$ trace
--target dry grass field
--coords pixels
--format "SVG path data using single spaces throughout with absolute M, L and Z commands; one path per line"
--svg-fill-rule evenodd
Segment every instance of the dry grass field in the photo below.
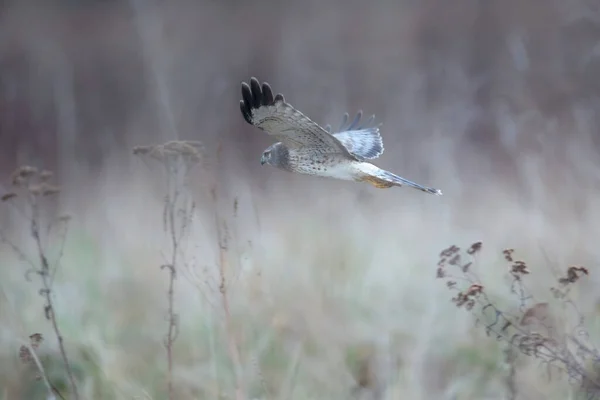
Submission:
M 371 400 L 600 399 L 600 245 L 600 8 L 589 0 L 538 0 L 306 1 L 291 3 L 268 1 L 38 1 L 0 1 L 0 353 L 0 399 L 161 399 L 253 400 L 356 399 Z M 267 136 L 245 123 L 239 111 L 240 82 L 253 76 L 269 82 L 285 99 L 319 123 L 336 125 L 344 112 L 377 114 L 386 150 L 376 164 L 409 179 L 443 190 L 442 198 L 405 188 L 382 190 L 365 185 L 293 175 L 260 164 L 261 151 L 272 143 Z

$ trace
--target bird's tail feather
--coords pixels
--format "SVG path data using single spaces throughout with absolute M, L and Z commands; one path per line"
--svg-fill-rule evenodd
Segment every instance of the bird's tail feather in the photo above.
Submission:
M 388 171 L 381 169 L 378 172 L 378 176 L 384 180 L 389 182 L 395 186 L 401 186 L 405 185 L 422 191 L 428 193 L 440 196 L 443 194 L 441 190 L 424 186 L 403 178 Z

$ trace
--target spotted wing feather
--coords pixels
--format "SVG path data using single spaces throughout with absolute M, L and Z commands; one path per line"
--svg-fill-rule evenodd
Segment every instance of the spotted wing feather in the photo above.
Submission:
M 279 94 L 274 96 L 269 84 L 265 82 L 261 85 L 256 78 L 250 78 L 250 85 L 243 81 L 241 86 L 242 96 L 240 103 L 241 112 L 246 122 L 259 128 L 291 148 L 309 147 L 322 154 L 343 154 L 352 159 L 356 159 L 340 141 L 340 140 L 285 101 L 283 95 Z
M 362 112 L 359 110 L 352 122 L 348 124 L 349 117 L 348 112 L 344 114 L 341 125 L 337 133 L 332 133 L 348 150 L 352 154 L 361 159 L 374 159 L 380 156 L 384 150 L 383 144 L 379 129 L 381 124 L 374 125 L 375 116 L 373 115 L 364 123 L 361 124 Z

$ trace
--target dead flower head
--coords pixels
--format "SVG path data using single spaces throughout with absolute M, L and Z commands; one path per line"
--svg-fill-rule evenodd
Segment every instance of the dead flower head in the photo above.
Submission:
M 456 265 L 460 263 L 461 259 L 460 254 L 455 254 L 448 262 L 448 264 L 452 265 Z
M 471 310 L 475 304 L 475 299 L 481 294 L 483 290 L 483 286 L 479 284 L 472 284 L 468 289 L 457 294 L 458 295 L 451 300 L 457 305 L 455 306 L 460 307 L 465 306 L 466 310 Z
M 39 346 L 43 340 L 43 336 L 39 333 L 35 333 L 29 336 L 30 340 L 30 346 L 22 345 L 19 350 L 19 358 L 23 364 L 29 365 L 34 367 L 36 363 L 32 350 L 35 351 Z M 38 380 L 42 379 L 42 377 L 38 372 L 35 376 L 35 379 Z
M 25 345 L 22 345 L 19 349 L 19 357 L 20 361 L 24 364 L 29 364 L 33 362 L 33 357 L 32 355 L 29 347 Z
M 40 180 L 44 182 L 49 181 L 53 176 L 53 172 L 48 170 L 43 170 L 40 174 Z
M 446 274 L 444 270 L 443 265 L 439 265 L 438 263 L 438 266 L 436 276 L 438 278 L 443 278 L 447 275 Z
M 3 202 L 9 201 L 9 200 L 14 198 L 17 197 L 17 194 L 13 193 L 6 193 L 8 194 L 4 194 L 0 199 Z
M 11 182 L 13 185 L 18 187 L 24 185 L 22 184 L 37 173 L 37 168 L 30 166 L 21 166 L 14 171 L 11 175 Z
M 585 275 L 589 275 L 589 272 L 587 268 L 580 266 L 571 266 L 567 269 L 567 273 L 566 277 L 560 278 L 559 281 L 560 284 L 565 285 L 576 282 L 581 276 Z
M 482 242 L 475 242 L 477 243 L 473 243 L 469 249 L 468 248 L 467 252 L 469 255 L 473 255 L 480 251 L 482 247 Z
M 442 251 L 439 256 L 441 258 L 448 258 L 452 256 L 460 251 L 460 248 L 455 245 L 452 245 L 452 246 Z
M 520 279 L 521 276 L 525 275 L 530 273 L 525 262 L 518 260 L 520 261 L 515 261 L 511 266 L 511 273 L 516 279 Z
M 472 263 L 473 262 L 469 262 L 461 266 L 463 272 L 466 273 L 468 272 L 470 267 L 471 267 Z
M 32 184 L 29 188 L 29 192 L 35 196 L 51 196 L 56 194 L 60 192 L 60 189 L 56 186 L 43 182 L 44 183 L 33 185 Z
M 23 166 L 16 169 L 11 176 L 11 182 L 13 186 L 27 190 L 31 194 L 35 196 L 49 196 L 59 193 L 60 189 L 56 186 L 49 183 L 50 179 L 53 177 L 53 173 L 47 169 L 40 172 L 34 167 L 28 166 Z M 17 195 L 9 193 L 1 198 L 4 201 Z
M 202 159 L 203 145 L 198 141 L 170 141 L 159 145 L 139 146 L 133 147 L 133 154 L 140 156 L 148 156 L 156 160 L 164 162 L 171 161 L 178 159 L 182 159 L 191 163 L 199 163 Z
M 19 358 L 23 363 L 27 364 L 33 362 L 33 356 L 31 353 L 30 346 L 22 345 L 19 350 Z M 35 349 L 39 348 L 39 347 L 43 340 L 43 336 L 39 333 L 35 333 L 29 336 L 31 348 Z
M 513 262 L 512 254 L 514 253 L 514 249 L 506 249 L 502 251 L 505 258 L 508 262 Z
M 459 267 L 464 274 L 468 273 L 473 263 L 472 261 L 464 262 L 460 251 L 462 250 L 457 246 L 452 244 L 452 246 L 442 251 L 439 255 L 440 260 L 438 261 L 437 278 L 443 278 L 447 276 L 445 269 L 447 265 Z M 468 255 L 473 256 L 482 249 L 482 242 L 474 242 L 466 252 Z
M 41 343 L 42 343 L 43 339 L 43 335 L 39 333 L 35 333 L 29 336 L 33 349 L 34 348 L 38 348 Z
M 52 185 L 44 183 L 42 185 L 42 196 L 49 196 L 57 194 L 60 192 L 60 188 L 57 186 Z
M 447 263 L 453 265 L 460 261 L 460 253 L 459 255 L 460 248 L 454 245 L 448 248 L 443 250 L 439 255 L 440 260 L 438 261 L 437 278 L 444 278 L 446 275 L 444 269 Z

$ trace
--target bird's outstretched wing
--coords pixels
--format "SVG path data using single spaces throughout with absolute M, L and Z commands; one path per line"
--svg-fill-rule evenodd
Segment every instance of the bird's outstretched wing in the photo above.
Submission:
M 273 95 L 270 85 L 265 81 L 261 85 L 257 79 L 252 77 L 249 84 L 241 82 L 242 100 L 240 100 L 240 109 L 245 120 L 250 124 L 259 128 L 291 148 L 309 147 L 322 154 L 343 154 L 351 158 L 356 159 L 339 140 L 305 115 L 286 102 L 282 94 Z
M 348 124 L 349 118 L 349 114 L 345 113 L 339 128 L 333 135 L 354 155 L 358 158 L 363 160 L 368 159 L 374 159 L 380 156 L 384 150 L 383 144 L 379 129 L 382 124 L 374 124 L 375 117 L 373 114 L 366 122 L 361 123 L 363 112 L 359 110 L 353 120 Z M 328 125 L 324 128 L 331 133 L 331 126 Z

